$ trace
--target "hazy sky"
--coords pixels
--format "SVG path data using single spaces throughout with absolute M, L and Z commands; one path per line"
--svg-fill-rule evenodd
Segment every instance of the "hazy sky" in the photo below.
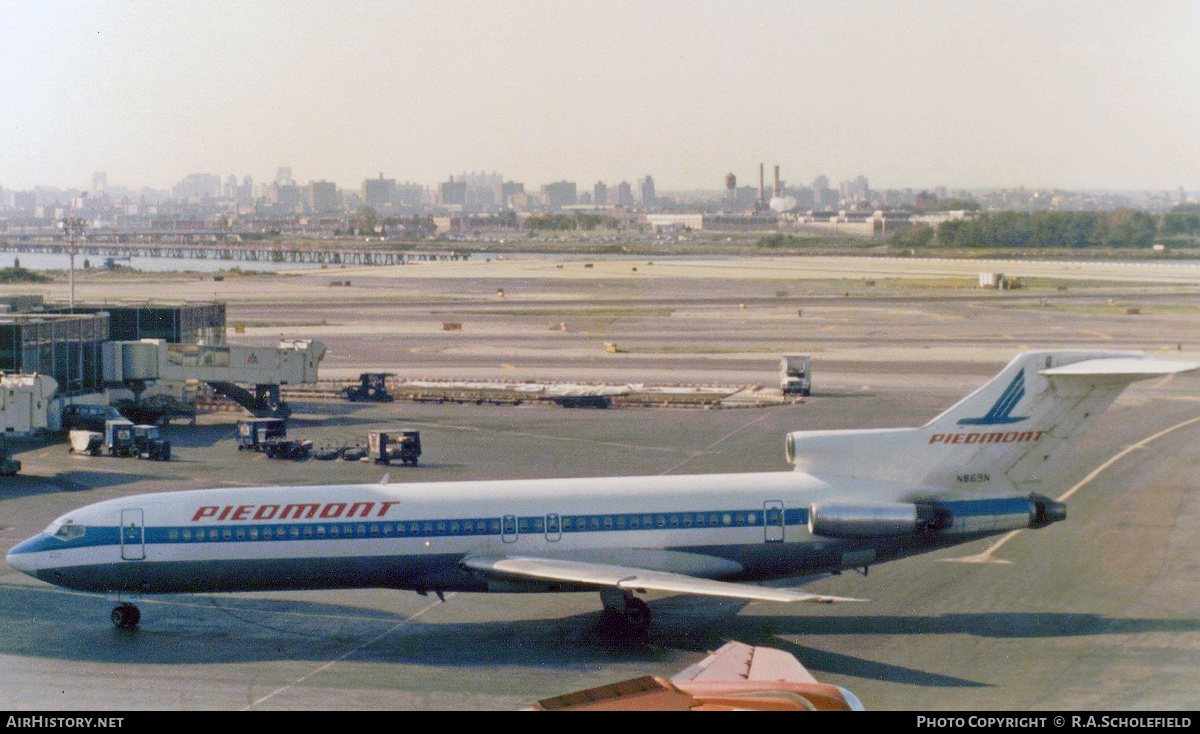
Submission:
M 496 171 L 533 189 L 553 180 L 618 182 L 653 174 L 659 190 L 722 187 L 726 172 L 756 186 L 759 162 L 781 166 L 784 179 L 807 183 L 823 172 L 836 183 L 865 173 L 877 189 L 910 186 L 1200 189 L 1200 2 L 1079 0 L 715 1 L 604 2 L 208 0 L 0 0 L 0 187 L 22 189 L 38 184 L 89 188 L 93 171 L 106 170 L 110 185 L 168 187 L 192 171 L 271 180 L 278 165 L 291 166 L 298 182 L 326 179 L 351 188 L 376 175 L 431 184 L 466 171 Z

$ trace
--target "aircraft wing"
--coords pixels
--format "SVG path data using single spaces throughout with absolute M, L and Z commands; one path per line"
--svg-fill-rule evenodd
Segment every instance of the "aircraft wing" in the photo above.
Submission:
M 786 681 L 802 683 L 818 683 L 816 679 L 793 655 L 778 649 L 748 645 L 740 642 L 733 641 L 726 644 L 703 660 L 671 677 L 673 683 L 692 681 L 730 681 L 735 680 Z
M 471 556 L 461 560 L 460 565 L 474 573 L 508 581 L 558 582 L 635 591 L 659 591 L 778 602 L 808 602 L 829 603 L 841 601 L 865 601 L 859 599 L 801 592 L 791 589 L 769 588 L 751 584 L 720 581 L 675 573 L 624 566 L 543 557 L 517 556 L 490 557 Z
M 540 700 L 532 710 L 689 710 L 693 711 L 760 710 L 865 710 L 860 700 L 851 692 L 841 687 L 821 683 L 792 655 L 782 650 L 730 642 L 700 662 L 678 673 L 669 680 L 657 677 L 645 676 Z

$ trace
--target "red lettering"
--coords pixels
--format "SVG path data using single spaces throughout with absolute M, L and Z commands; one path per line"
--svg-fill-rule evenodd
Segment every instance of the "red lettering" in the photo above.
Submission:
M 258 520 L 269 520 L 274 518 L 280 507 L 279 505 L 262 505 L 255 514 L 253 519 Z
M 318 504 L 313 503 L 311 504 L 290 504 L 284 507 L 281 515 L 281 519 L 287 519 L 291 513 L 295 519 L 306 518 L 313 518 L 319 506 Z
M 216 513 L 219 508 L 216 506 L 203 506 L 194 514 L 192 521 L 195 522 L 205 517 L 209 517 L 216 514 Z
M 364 517 L 369 517 L 369 512 L 374 506 L 375 502 L 356 502 L 350 506 L 349 510 L 346 514 L 347 517 L 355 517 L 358 510 L 359 516 Z M 361 510 L 356 509 L 361 507 Z
M 1011 432 L 1005 433 L 1001 432 L 979 433 L 975 432 L 963 434 L 945 434 L 937 433 L 930 436 L 929 443 L 956 444 L 1003 443 L 1040 441 L 1047 431 L 1039 431 Z M 385 503 L 385 507 L 389 505 L 398 503 Z
M 307 519 L 315 517 L 320 507 L 320 518 L 356 517 L 385 516 L 392 506 L 402 503 L 395 501 L 381 503 L 369 502 L 357 502 L 350 505 L 347 511 L 347 503 L 329 503 L 322 506 L 315 503 L 291 504 L 284 506 L 276 505 L 201 506 L 192 518 L 193 523 L 205 518 L 214 518 L 221 521 L 270 520 L 275 518 L 286 519 L 290 517 L 297 519 Z M 942 439 L 943 434 L 935 434 L 931 443 Z M 374 512 L 376 504 L 379 504 L 378 512 Z

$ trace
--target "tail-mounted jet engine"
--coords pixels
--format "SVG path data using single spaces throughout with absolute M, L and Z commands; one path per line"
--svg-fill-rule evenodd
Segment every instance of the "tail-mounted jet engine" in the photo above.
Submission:
M 1031 494 L 1029 499 L 1033 507 L 1029 528 L 1039 528 L 1066 519 L 1067 512 L 1065 504 L 1037 494 Z
M 931 504 L 915 503 L 814 503 L 809 508 L 808 523 L 810 533 L 827 537 L 846 538 L 861 538 L 899 535 L 935 531 L 948 527 L 951 522 L 951 514 L 948 510 Z
M 819 536 L 837 538 L 869 538 L 933 532 L 962 533 L 1038 528 L 1066 519 L 1066 505 L 1034 493 L 1028 497 L 1001 501 L 993 510 L 981 512 L 979 505 L 989 501 L 894 503 L 852 503 L 846 502 L 814 503 L 809 507 L 808 522 L 809 532 Z

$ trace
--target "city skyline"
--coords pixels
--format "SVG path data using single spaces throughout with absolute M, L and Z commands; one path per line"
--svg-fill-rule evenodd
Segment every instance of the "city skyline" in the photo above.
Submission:
M 167 189 L 194 170 L 267 181 L 279 165 L 292 166 L 300 180 L 329 180 L 350 189 L 376 173 L 429 186 L 465 171 L 495 171 L 531 187 L 562 180 L 617 183 L 652 174 L 660 191 L 719 189 L 726 172 L 757 186 L 757 164 L 781 165 L 793 183 L 831 172 L 834 181 L 866 173 L 881 188 L 1041 188 L 1119 190 L 1200 190 L 1200 55 L 1200 6 L 1193 2 L 1113 3 L 1007 1 L 983 5 L 934 0 L 899 4 L 811 2 L 605 4 L 356 2 L 333 7 L 315 2 L 205 3 L 53 0 L 0 6 L 0 126 L 0 186 L 13 191 L 42 186 L 86 189 L 94 171 L 105 171 L 110 184 Z
M 1198 193 L 1185 190 L 1082 190 L 1015 187 L 993 189 L 879 188 L 863 173 L 850 180 L 835 181 L 820 173 L 811 180 L 788 181 L 774 165 L 769 180 L 763 163 L 757 182 L 740 182 L 732 173 L 724 177 L 725 189 L 660 190 L 651 175 L 618 182 L 597 181 L 592 186 L 564 180 L 529 187 L 495 172 L 463 173 L 432 186 L 380 176 L 363 179 L 360 186 L 343 187 L 328 180 L 298 180 L 291 166 L 277 166 L 274 177 L 256 181 L 252 176 L 194 173 L 183 177 L 171 189 L 133 188 L 110 184 L 106 171 L 93 172 L 91 189 L 38 186 L 25 191 L 0 188 L 0 228 L 8 218 L 30 225 L 75 216 L 93 217 L 97 225 L 121 219 L 127 226 L 145 218 L 187 219 L 216 216 L 223 221 L 285 221 L 307 216 L 334 217 L 344 222 L 369 212 L 386 217 L 517 214 L 521 217 L 567 211 L 605 213 L 622 217 L 652 213 L 720 212 L 738 215 L 755 215 L 767 212 L 893 211 L 979 209 L 987 211 L 1104 211 L 1134 209 L 1163 212 L 1181 204 L 1196 204 Z
M 280 184 L 279 174 L 285 171 L 292 177 L 293 166 L 279 165 L 259 176 L 239 171 L 223 174 L 213 171 L 196 171 L 180 176 L 168 186 L 159 187 L 112 180 L 107 171 L 93 171 L 87 177 L 88 181 L 63 185 L 41 182 L 22 188 L 6 187 L 0 181 L 0 192 L 57 195 L 93 195 L 104 193 L 114 201 L 150 193 L 161 199 L 188 198 L 187 194 L 178 194 L 180 188 L 194 186 L 197 179 L 212 179 L 213 199 L 226 198 L 229 187 L 250 187 L 255 197 L 264 196 L 271 184 Z M 339 196 L 349 191 L 368 199 L 367 189 L 377 182 L 435 198 L 447 184 L 480 178 L 492 179 L 497 189 L 513 187 L 532 193 L 559 184 L 577 185 L 579 195 L 590 194 L 596 186 L 601 190 L 619 186 L 636 187 L 646 178 L 655 179 L 655 175 L 625 176 L 610 180 L 596 179 L 569 180 L 561 175 L 546 181 L 515 181 L 501 172 L 471 170 L 450 174 L 437 181 L 416 181 L 384 171 L 347 183 L 332 181 L 318 174 L 307 176 L 301 172 L 285 184 L 302 189 L 315 185 L 333 185 Z M 784 170 L 780 182 L 785 192 L 800 189 L 826 188 L 830 189 L 867 188 L 875 192 L 888 191 L 950 195 L 1011 191 L 1128 195 L 1140 194 L 1199 197 L 1200 191 L 1181 186 L 1113 189 L 1098 187 L 1035 187 L 1019 183 L 1009 186 L 952 187 L 941 184 L 926 186 L 900 185 L 884 187 L 871 184 L 875 179 L 861 172 L 851 177 L 804 172 L 788 174 Z M 687 195 L 718 198 L 728 196 L 729 177 L 733 175 L 738 192 L 752 190 L 758 197 L 760 182 L 767 200 L 774 195 L 774 172 L 759 178 L 760 168 L 768 166 L 765 161 L 754 165 L 753 176 L 730 171 L 695 188 L 666 187 L 658 183 L 653 184 L 662 195 Z

